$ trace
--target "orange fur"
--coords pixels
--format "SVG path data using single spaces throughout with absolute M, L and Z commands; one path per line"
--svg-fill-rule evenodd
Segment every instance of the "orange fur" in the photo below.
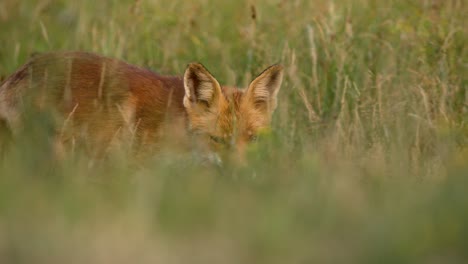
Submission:
M 25 105 L 33 105 L 35 109 L 51 111 L 57 119 L 57 132 L 62 142 L 84 142 L 90 149 L 109 146 L 117 138 L 123 137 L 130 140 L 135 149 L 156 148 L 165 134 L 178 135 L 187 138 L 187 131 L 191 131 L 197 141 L 209 150 L 217 150 L 231 148 L 241 149 L 245 144 L 254 139 L 259 130 L 269 126 L 272 114 L 276 106 L 276 96 L 281 84 L 282 74 L 282 67 L 278 65 L 271 66 L 252 82 L 246 90 L 221 86 L 213 76 L 200 64 L 195 63 L 189 64 L 183 77 L 162 76 L 148 70 L 128 64 L 122 61 L 84 52 L 63 52 L 36 56 L 4 81 L 0 87 L 0 120 L 7 122 L 11 128 L 20 127 Z

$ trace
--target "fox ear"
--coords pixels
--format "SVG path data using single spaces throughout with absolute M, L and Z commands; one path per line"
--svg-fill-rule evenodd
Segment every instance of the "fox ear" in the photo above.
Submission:
M 219 84 L 216 79 L 212 76 L 204 66 L 198 63 L 190 63 L 187 68 L 184 75 L 184 89 L 185 87 L 184 105 L 186 108 L 190 107 L 193 103 L 199 104 L 203 104 L 208 107 L 212 106 L 214 101 L 221 93 L 221 89 Z
M 247 97 L 254 105 L 257 109 L 271 113 L 274 111 L 277 105 L 277 95 L 281 85 L 283 77 L 283 66 L 279 65 L 272 65 L 264 71 L 250 83 L 247 92 Z

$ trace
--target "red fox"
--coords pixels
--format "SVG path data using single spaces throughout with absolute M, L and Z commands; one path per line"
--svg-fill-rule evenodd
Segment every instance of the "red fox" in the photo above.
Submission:
M 127 133 L 132 143 L 132 149 L 156 148 L 165 134 L 176 135 L 195 141 L 209 152 L 216 153 L 225 149 L 232 149 L 241 154 L 246 145 L 255 139 L 259 131 L 269 126 L 273 112 L 277 106 L 277 96 L 283 79 L 283 67 L 279 65 L 270 66 L 251 82 L 247 89 L 242 89 L 220 85 L 205 67 L 198 63 L 192 63 L 187 66 L 183 77 L 164 76 L 119 60 L 84 52 L 59 52 L 36 56 L 0 84 L 0 123 L 6 124 L 13 132 L 22 126 L 22 116 L 25 110 L 25 105 L 32 105 L 34 109 L 49 110 L 59 116 L 56 130 L 58 140 L 63 143 L 70 142 L 79 142 L 94 147 L 98 146 L 103 147 L 108 146 L 118 135 Z

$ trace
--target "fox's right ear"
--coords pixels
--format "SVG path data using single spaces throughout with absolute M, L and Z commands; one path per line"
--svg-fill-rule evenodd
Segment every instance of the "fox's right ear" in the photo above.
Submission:
M 250 102 L 254 104 L 257 109 L 265 111 L 270 114 L 274 111 L 277 105 L 277 97 L 279 89 L 280 89 L 283 77 L 283 66 L 277 64 L 271 66 L 268 68 L 252 81 L 247 90 L 247 96 Z
M 221 94 L 221 88 L 218 82 L 209 72 L 204 66 L 198 63 L 190 63 L 187 68 L 184 75 L 184 82 L 185 94 L 183 103 L 187 109 L 195 104 L 199 105 L 203 105 L 207 107 L 211 107 L 215 101 Z

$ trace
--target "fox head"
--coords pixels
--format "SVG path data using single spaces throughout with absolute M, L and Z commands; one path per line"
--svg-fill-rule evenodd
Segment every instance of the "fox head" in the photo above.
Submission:
M 243 159 L 243 154 L 248 143 L 255 141 L 259 133 L 270 126 L 272 114 L 277 106 L 277 96 L 283 79 L 283 67 L 279 65 L 270 66 L 251 82 L 246 89 L 241 89 L 221 86 L 205 67 L 197 63 L 193 63 L 188 65 L 184 75 L 184 81 L 185 95 L 183 101 L 188 117 L 191 132 L 197 136 L 197 143 L 203 146 L 207 146 L 210 153 L 217 153 L 226 152 L 230 149 L 237 153 L 239 158 Z

